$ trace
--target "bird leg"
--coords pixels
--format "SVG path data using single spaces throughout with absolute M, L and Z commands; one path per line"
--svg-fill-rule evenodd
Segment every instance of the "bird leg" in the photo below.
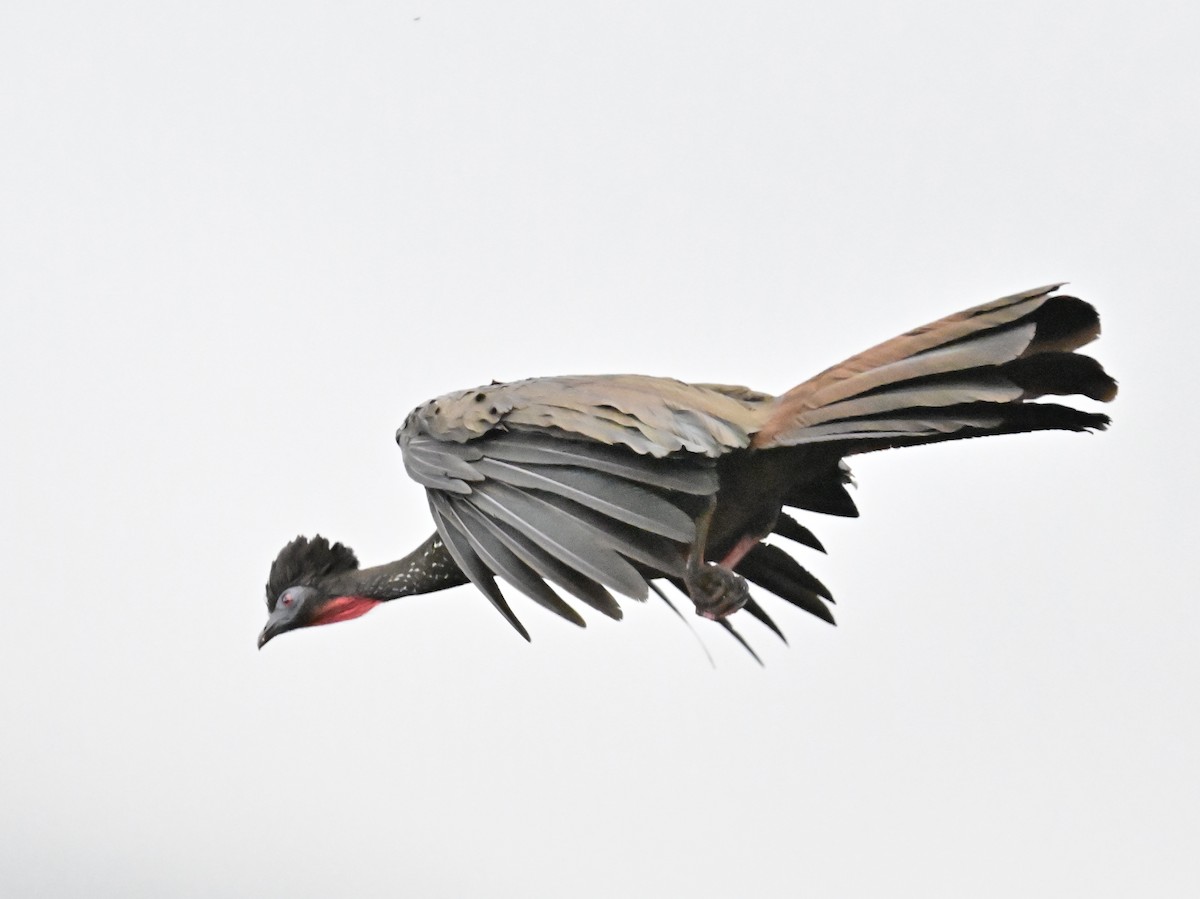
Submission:
M 705 561 L 704 556 L 709 528 L 716 504 L 714 500 L 696 522 L 696 538 L 692 546 L 686 565 L 684 581 L 698 615 L 713 620 L 723 619 L 745 606 L 750 597 L 746 581 L 724 565 Z M 746 549 L 739 553 L 730 553 L 731 564 L 737 564 Z

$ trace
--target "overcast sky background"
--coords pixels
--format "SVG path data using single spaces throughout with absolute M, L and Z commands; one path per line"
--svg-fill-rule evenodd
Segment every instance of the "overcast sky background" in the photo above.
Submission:
M 1200 825 L 1196 369 L 1200 267 L 1200 9 L 1194 3 L 342 2 L 7 3 L 0 12 L 0 253 L 4 564 L 0 634 L 0 892 L 13 896 L 957 896 L 1197 896 Z M 857 459 L 859 521 L 807 519 L 831 552 L 801 557 L 838 597 L 836 629 L 768 598 L 789 648 L 749 619 L 739 623 L 767 662 L 761 669 L 716 627 L 696 620 L 717 668 L 662 603 L 630 604 L 619 626 L 592 613 L 583 632 L 514 596 L 535 641 L 527 646 L 472 588 L 400 601 L 355 622 L 288 635 L 257 652 L 267 567 L 287 539 L 320 531 L 374 564 L 403 555 L 432 530 L 420 489 L 406 478 L 392 435 L 411 406 L 450 389 L 538 374 L 633 371 L 783 390 L 852 352 L 961 307 L 1060 279 L 1101 308 L 1106 335 L 1091 349 L 1123 384 L 1105 435 L 1032 434 Z

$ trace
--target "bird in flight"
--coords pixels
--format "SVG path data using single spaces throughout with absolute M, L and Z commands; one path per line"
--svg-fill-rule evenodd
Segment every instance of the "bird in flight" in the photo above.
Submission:
M 660 582 L 669 582 L 689 597 L 699 615 L 719 623 L 753 653 L 728 619 L 741 609 L 784 636 L 750 591 L 749 583 L 833 624 L 830 591 L 778 544 L 763 542 L 772 534 L 823 552 L 817 537 L 784 509 L 857 517 L 846 457 L 873 451 L 973 437 L 1044 430 L 1090 431 L 1107 428 L 1109 417 L 1038 398 L 1077 395 L 1106 402 L 1116 397 L 1117 384 L 1095 359 L 1074 351 L 1100 335 L 1096 309 L 1053 285 L 1008 296 L 916 328 L 827 369 L 777 397 L 740 386 L 697 384 L 640 375 L 564 376 L 492 384 L 447 394 L 413 409 L 396 434 L 407 473 L 425 488 L 436 532 L 410 554 L 387 564 L 362 569 L 348 546 L 300 536 L 285 546 L 271 566 L 266 592 L 268 619 L 257 645 L 291 630 L 356 618 L 383 602 L 472 583 L 525 640 L 530 634 L 512 610 L 496 578 L 567 620 L 584 627 L 584 620 L 563 594 L 617 620 L 623 615 L 614 593 L 645 600 L 651 590 L 671 603 Z

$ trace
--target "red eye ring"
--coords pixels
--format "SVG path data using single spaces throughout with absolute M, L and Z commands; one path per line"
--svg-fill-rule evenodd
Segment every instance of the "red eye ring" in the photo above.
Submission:
M 291 594 L 285 593 L 281 598 L 281 603 L 285 606 L 289 606 L 293 604 L 294 598 Z

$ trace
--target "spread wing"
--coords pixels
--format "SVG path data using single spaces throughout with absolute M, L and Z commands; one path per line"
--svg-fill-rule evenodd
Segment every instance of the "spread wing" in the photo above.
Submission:
M 441 537 L 461 569 L 525 638 L 529 635 L 511 611 L 495 580 L 499 576 L 551 611 L 581 626 L 584 620 L 559 595 L 555 587 L 613 618 L 622 616 L 613 592 L 642 599 L 648 594 L 648 577 L 682 575 L 687 549 L 695 538 L 695 519 L 717 493 L 716 458 L 748 445 L 763 416 L 764 395 L 739 395 L 737 388 L 710 388 L 636 375 L 537 379 L 482 387 L 441 397 L 415 409 L 397 435 L 408 473 L 426 488 L 431 511 Z

